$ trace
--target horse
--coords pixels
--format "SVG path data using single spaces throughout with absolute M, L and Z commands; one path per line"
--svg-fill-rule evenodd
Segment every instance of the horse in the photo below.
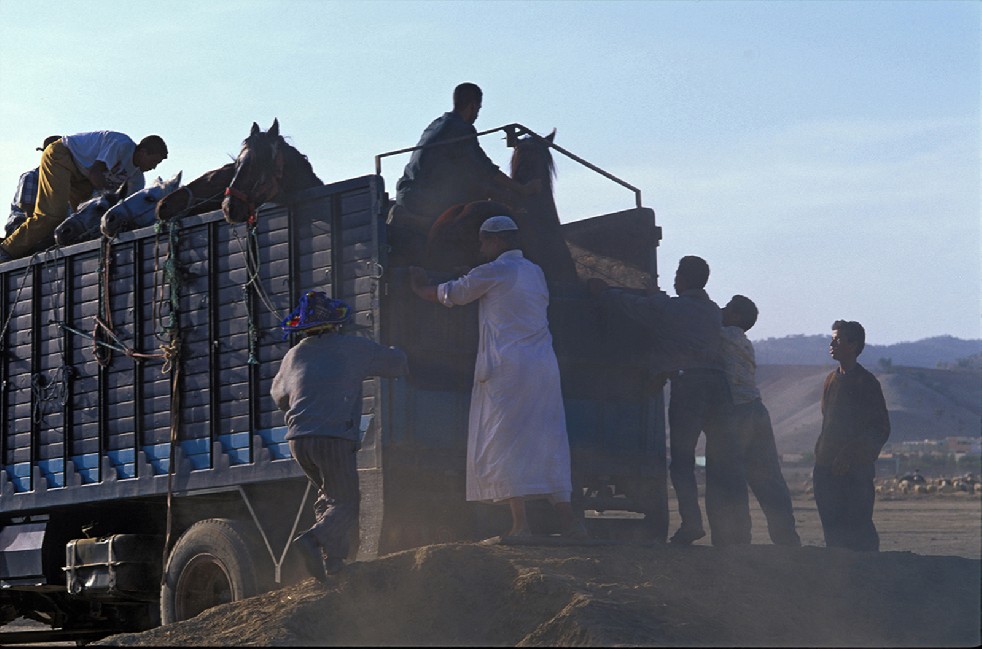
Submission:
M 76 210 L 57 226 L 54 232 L 54 239 L 57 244 L 63 246 L 98 237 L 101 218 L 106 212 L 120 200 L 116 192 L 107 191 L 98 194 L 80 204 Z
M 231 184 L 235 171 L 235 162 L 231 162 L 219 168 L 206 172 L 186 185 L 179 187 L 162 198 L 156 205 L 156 216 L 158 220 L 167 221 L 176 218 L 209 212 L 221 208 L 225 190 Z
M 428 233 L 426 251 L 423 258 L 423 266 L 435 271 L 451 272 L 462 267 L 472 268 L 482 262 L 479 255 L 478 235 L 481 224 L 489 217 L 500 214 L 512 217 L 519 228 L 519 237 L 526 257 L 541 267 L 548 281 L 552 283 L 574 283 L 578 281 L 575 263 L 563 236 L 553 195 L 554 161 L 548 148 L 555 136 L 555 129 L 547 137 L 530 134 L 516 140 L 511 161 L 511 178 L 522 185 L 538 179 L 542 185 L 540 191 L 529 196 L 509 196 L 507 202 L 481 201 L 452 206 L 436 220 Z
M 182 172 L 179 172 L 167 182 L 160 177 L 150 186 L 135 192 L 106 211 L 103 215 L 101 221 L 101 233 L 110 238 L 116 236 L 119 232 L 152 225 L 155 220 L 155 208 L 161 199 L 175 190 L 180 184 Z
M 323 184 L 314 172 L 307 158 L 287 142 L 279 133 L 278 119 L 274 119 L 272 126 L 264 133 L 254 121 L 250 134 L 243 143 L 242 148 L 235 162 L 233 177 L 224 194 L 222 210 L 226 220 L 231 224 L 247 222 L 254 223 L 257 207 L 268 201 L 276 201 L 282 196 L 304 189 Z

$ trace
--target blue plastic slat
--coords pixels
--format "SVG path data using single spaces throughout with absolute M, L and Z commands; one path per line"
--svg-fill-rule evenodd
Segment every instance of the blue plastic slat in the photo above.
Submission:
M 237 433 L 225 434 L 218 436 L 224 450 L 228 451 L 231 449 L 248 449 L 251 441 L 251 434 L 247 432 L 241 432 Z
M 76 455 L 71 457 L 77 473 L 83 470 L 99 469 L 99 457 L 98 453 L 89 453 L 81 455 Z
M 4 467 L 9 477 L 30 477 L 31 473 L 31 464 L 28 462 L 22 462 L 10 465 Z
M 259 435 L 267 445 L 284 442 L 288 430 L 286 426 L 265 429 L 258 430 Z
M 185 440 L 181 441 L 180 445 L 185 455 L 205 454 L 210 452 L 210 440 L 207 438 L 196 438 L 198 439 Z
M 266 448 L 269 450 L 270 454 L 273 459 L 283 459 L 292 458 L 292 454 L 289 447 L 289 442 L 284 441 L 277 443 L 269 444 Z
M 248 448 L 240 449 L 236 449 L 225 449 L 227 455 L 229 459 L 230 464 L 244 464 L 250 462 L 250 451 Z
M 113 465 L 117 466 L 125 464 L 130 464 L 135 462 L 136 451 L 131 448 L 129 449 L 120 449 L 107 451 L 107 455 Z
M 94 483 L 98 481 L 99 477 L 99 472 L 98 468 L 88 468 L 84 469 L 80 469 L 76 471 L 77 475 L 81 476 L 81 482 L 84 484 Z

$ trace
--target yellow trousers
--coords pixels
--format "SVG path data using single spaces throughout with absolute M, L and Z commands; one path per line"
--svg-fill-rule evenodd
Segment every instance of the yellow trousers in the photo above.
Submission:
M 85 200 L 91 196 L 94 188 L 88 178 L 79 170 L 66 146 L 59 140 L 46 147 L 40 159 L 37 203 L 33 214 L 7 238 L 0 245 L 12 258 L 21 258 L 48 247 L 53 243 L 53 234 L 58 225 Z

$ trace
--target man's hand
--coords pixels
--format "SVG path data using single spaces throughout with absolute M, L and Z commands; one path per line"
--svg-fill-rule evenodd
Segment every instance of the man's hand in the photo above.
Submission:
M 431 284 L 428 276 L 426 272 L 423 268 L 416 266 L 409 266 L 410 278 L 410 284 L 413 291 L 418 297 L 431 302 L 437 302 L 437 295 L 436 286 Z
M 96 190 L 104 190 L 107 186 L 105 178 L 105 174 L 108 170 L 108 169 L 105 163 L 97 160 L 90 168 L 87 175 L 90 182 Z

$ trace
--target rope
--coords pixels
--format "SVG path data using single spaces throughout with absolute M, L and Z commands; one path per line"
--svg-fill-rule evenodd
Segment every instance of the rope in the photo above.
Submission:
M 166 581 L 168 552 L 170 547 L 173 528 L 173 482 L 176 469 L 176 451 L 178 444 L 180 428 L 181 396 L 181 377 L 179 357 L 180 343 L 180 337 L 178 332 L 174 331 L 171 343 L 174 351 L 173 356 L 167 364 L 170 375 L 170 409 L 171 413 L 170 442 L 167 486 L 165 540 L 163 548 L 161 579 L 161 586 L 165 585 Z
M 177 223 L 173 222 L 168 224 L 168 253 L 160 274 L 159 236 L 160 230 L 158 221 L 157 235 L 155 239 L 155 258 L 154 291 L 157 298 L 154 302 L 154 322 L 159 326 L 162 316 L 161 309 L 164 301 L 162 284 L 158 285 L 158 275 L 162 275 L 163 281 L 169 285 L 169 294 L 166 301 L 170 308 L 167 325 L 162 329 L 155 329 L 155 335 L 161 342 L 161 351 L 165 359 L 162 371 L 170 374 L 170 442 L 167 484 L 165 542 L 163 546 L 161 586 L 166 583 L 166 567 L 173 529 L 173 483 L 176 470 L 176 456 L 181 426 L 181 368 L 182 344 L 179 317 L 179 304 L 180 292 L 183 286 L 177 255 L 179 241 Z
M 68 365 L 63 365 L 51 371 L 55 378 L 50 378 L 41 373 L 31 375 L 31 386 L 33 406 L 32 420 L 36 423 L 41 423 L 44 418 L 44 403 L 51 401 L 59 400 L 59 404 L 63 409 L 68 401 L 70 380 L 75 376 L 75 368 Z
M 110 251 L 111 245 L 108 238 L 103 237 L 100 242 L 100 248 L 98 272 L 98 303 L 97 314 L 94 318 L 93 333 L 92 338 L 94 342 L 92 352 L 98 364 L 104 368 L 112 362 L 112 347 L 98 345 L 100 332 L 104 332 L 118 342 L 120 342 L 113 330 L 109 286 Z
M 174 221 L 188 215 L 191 211 L 193 209 L 224 194 L 225 190 L 223 189 L 212 195 L 195 202 L 193 193 L 189 186 L 185 185 L 182 187 L 188 194 L 188 205 L 182 210 L 173 216 L 169 221 Z
M 285 317 L 275 306 L 261 282 L 260 274 L 261 266 L 257 233 L 255 224 L 247 226 L 247 245 L 243 245 L 242 239 L 238 236 L 238 232 L 234 230 L 235 238 L 240 250 L 245 255 L 247 267 L 247 279 L 243 286 L 254 288 L 267 310 L 275 316 L 277 321 L 281 321 Z
M 249 275 L 249 279 L 243 287 L 244 296 L 247 310 L 249 356 L 247 361 L 248 365 L 258 365 L 257 351 L 259 335 L 256 324 L 256 316 L 248 293 L 250 285 L 257 295 L 262 295 L 262 288 L 259 280 L 259 272 L 258 251 L 257 246 L 256 225 L 251 222 L 247 227 L 248 241 L 246 260 Z
M 35 261 L 42 252 L 38 251 L 31 256 L 31 262 L 25 267 L 23 275 L 12 305 L 10 307 L 2 328 L 0 328 L 0 350 L 6 350 L 5 342 L 9 324 L 18 303 L 19 305 L 20 297 L 25 287 Z
M 258 343 L 262 335 L 266 330 L 256 324 L 256 314 L 249 298 L 249 288 L 253 290 L 267 310 L 276 317 L 277 322 L 281 321 L 284 317 L 276 307 L 262 284 L 260 275 L 261 267 L 261 257 L 255 222 L 251 221 L 246 227 L 247 231 L 246 244 L 244 245 L 237 230 L 233 230 L 236 241 L 246 260 L 247 278 L 242 287 L 247 313 L 249 355 L 247 363 L 251 365 L 258 365 L 257 351 Z M 277 327 L 271 327 L 267 329 L 271 331 Z

